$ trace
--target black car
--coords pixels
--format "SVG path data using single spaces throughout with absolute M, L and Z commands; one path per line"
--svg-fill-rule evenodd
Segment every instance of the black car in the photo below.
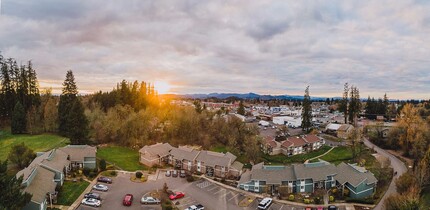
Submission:
M 100 177 L 96 180 L 99 182 L 101 182 L 111 184 L 112 183 L 112 179 L 107 177 Z
M 101 200 L 100 194 L 91 192 L 90 193 L 86 193 L 84 196 L 84 198 L 91 198 L 99 200 Z
M 337 207 L 333 205 L 329 205 L 331 206 L 328 206 L 328 210 L 337 210 Z

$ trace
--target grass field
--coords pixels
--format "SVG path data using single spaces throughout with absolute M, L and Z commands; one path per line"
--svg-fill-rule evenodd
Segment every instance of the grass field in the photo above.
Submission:
M 0 130 L 0 160 L 4 160 L 8 158 L 7 157 L 12 147 L 23 142 L 30 148 L 35 152 L 43 152 L 51 149 L 57 147 L 61 147 L 69 144 L 69 139 L 53 134 L 27 135 L 29 134 L 14 135 L 9 132 L 4 130 Z
M 98 149 L 97 154 L 97 158 L 101 159 L 105 159 L 107 162 L 111 163 L 120 168 L 127 171 L 131 171 L 144 170 L 148 168 L 140 164 L 139 161 L 139 154 L 137 150 L 133 150 L 129 148 L 117 146 L 109 146 L 107 147 L 102 147 Z
M 59 193 L 59 195 L 57 199 L 57 204 L 60 205 L 65 205 L 70 206 L 82 193 L 88 186 L 90 182 L 82 181 L 73 182 L 71 181 L 65 181 Z
M 430 186 L 429 186 L 423 190 L 421 200 L 423 203 L 423 204 L 425 207 L 430 209 Z
M 320 155 L 323 154 L 328 151 L 331 147 L 324 145 L 324 146 L 319 149 L 320 150 L 315 151 L 305 154 L 296 155 L 289 157 L 286 156 L 282 154 L 272 156 L 265 154 L 262 155 L 262 159 L 267 163 L 269 163 L 275 165 L 280 165 L 292 163 L 302 163 L 306 160 Z
M 352 154 L 349 148 L 348 147 L 341 146 L 334 148 L 332 151 L 325 155 L 319 158 L 321 159 L 332 163 L 337 164 L 341 162 L 346 162 L 352 159 Z

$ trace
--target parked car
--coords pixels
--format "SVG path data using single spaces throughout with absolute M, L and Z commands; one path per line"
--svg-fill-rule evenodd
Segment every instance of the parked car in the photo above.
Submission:
M 111 184 L 112 183 L 112 179 L 107 177 L 100 177 L 96 180 L 99 182 L 101 182 Z
M 84 198 L 81 203 L 82 204 L 95 207 L 100 207 L 101 205 L 101 201 L 93 198 Z
M 108 191 L 108 186 L 101 184 L 97 184 L 93 186 L 94 191 L 95 190 L 102 191 Z
M 143 204 L 160 204 L 161 201 L 159 199 L 151 197 L 142 197 L 141 202 Z
M 92 192 L 84 194 L 84 198 L 93 198 L 94 199 L 101 200 L 100 194 Z
M 172 177 L 178 177 L 178 171 L 177 170 L 173 170 L 172 173 Z
M 324 210 L 324 208 L 320 206 L 316 208 L 318 209 L 316 210 Z
M 175 200 L 181 198 L 185 196 L 185 194 L 181 192 L 175 192 L 169 196 L 170 201 L 171 200 Z
M 329 205 L 331 206 L 328 206 L 328 210 L 337 210 L 337 207 L 333 205 Z
M 272 203 L 272 198 L 264 198 L 264 199 L 260 201 L 258 205 L 258 209 L 262 209 L 264 210 L 269 208 L 269 207 Z
M 165 175 L 166 177 L 170 177 L 171 175 L 171 171 L 169 170 L 167 171 L 166 171 Z
M 185 170 L 181 170 L 180 173 L 180 177 L 185 178 L 186 177 L 186 173 Z
M 194 205 L 190 206 L 186 209 L 184 210 L 204 210 L 204 206 L 200 204 L 196 204 L 198 205 Z
M 126 194 L 123 200 L 123 205 L 126 206 L 131 206 L 132 204 L 133 199 L 133 195 L 131 194 Z

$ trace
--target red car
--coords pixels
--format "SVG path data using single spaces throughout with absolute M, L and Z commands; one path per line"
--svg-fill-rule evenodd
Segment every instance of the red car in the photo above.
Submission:
M 131 194 L 126 194 L 123 200 L 123 205 L 126 206 L 131 206 L 133 198 L 133 195 Z
M 171 200 L 173 200 L 181 198 L 185 196 L 185 194 L 181 192 L 176 192 L 172 194 L 169 196 L 170 201 Z

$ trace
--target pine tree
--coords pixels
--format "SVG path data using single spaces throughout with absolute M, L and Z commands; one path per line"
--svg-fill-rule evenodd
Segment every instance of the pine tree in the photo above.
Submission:
M 244 116 L 245 114 L 245 109 L 242 101 L 240 101 L 239 106 L 237 113 Z
M 16 178 L 16 176 L 12 176 L 8 175 L 7 170 L 7 161 L 0 161 L 0 209 L 8 209 L 13 210 L 22 209 L 26 204 L 30 202 L 32 195 L 23 191 L 24 189 L 22 182 L 23 177 Z
M 311 101 L 309 93 L 309 86 L 307 86 L 305 90 L 304 98 L 303 103 L 302 118 L 302 122 L 301 126 L 303 131 L 309 132 L 311 128 L 312 124 L 312 112 Z
M 359 94 L 359 90 L 357 87 L 351 86 L 350 91 L 350 101 L 348 109 L 349 120 L 350 124 L 355 123 L 356 118 L 360 112 L 361 110 L 361 103 Z
M 60 100 L 58 108 L 58 115 L 59 125 L 58 129 L 61 135 L 68 136 L 69 132 L 68 117 L 71 110 L 72 106 L 77 98 L 77 94 L 78 92 L 73 73 L 71 70 L 67 71 L 65 82 L 64 80 L 63 85 L 62 95 L 60 96 Z
M 73 104 L 68 115 L 67 119 L 68 131 L 68 135 L 72 144 L 84 144 L 87 142 L 87 138 L 89 131 L 88 121 L 84 113 L 84 108 L 80 100 L 76 99 Z
M 344 89 L 343 96 L 340 102 L 339 110 L 344 113 L 344 122 L 347 123 L 348 117 L 348 108 L 349 98 L 348 100 L 349 87 L 348 83 L 345 83 L 344 85 Z
M 26 123 L 27 125 L 26 118 L 26 114 L 24 108 L 20 102 L 18 101 L 15 106 L 13 112 L 11 127 L 11 130 L 13 134 L 17 134 L 24 133 L 26 130 Z

